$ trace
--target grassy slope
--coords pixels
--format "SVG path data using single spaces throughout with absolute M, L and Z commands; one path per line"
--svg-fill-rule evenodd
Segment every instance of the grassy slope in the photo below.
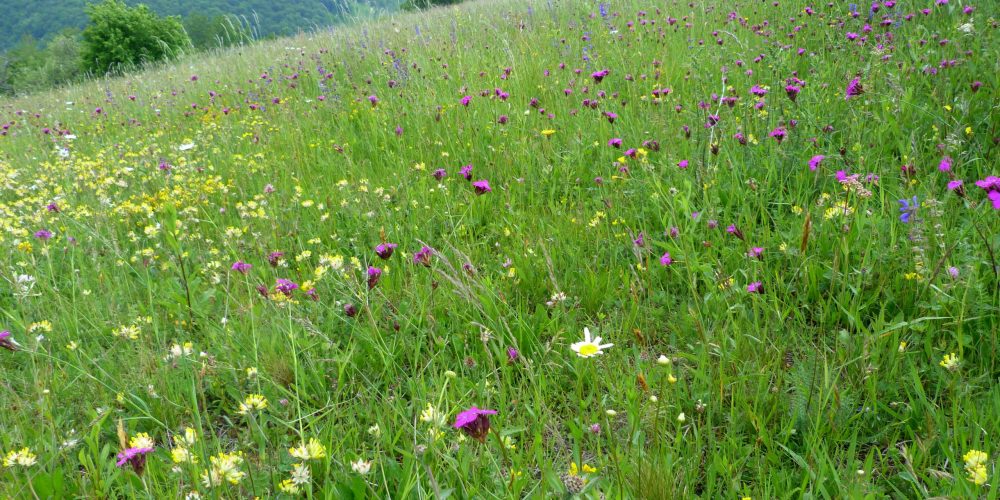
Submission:
M 888 63 L 871 41 L 861 47 L 844 37 L 863 26 L 840 6 L 805 15 L 800 2 L 741 2 L 728 7 L 618 3 L 603 20 L 594 5 L 489 2 L 186 59 L 172 66 L 0 104 L 0 123 L 13 123 L 0 139 L 0 277 L 0 323 L 24 348 L 0 353 L 0 451 L 31 447 L 39 464 L 0 470 L 0 496 L 42 495 L 123 495 L 272 494 L 293 467 L 288 448 L 315 436 L 327 448 L 327 457 L 310 463 L 317 496 L 428 496 L 447 489 L 462 498 L 562 494 L 570 462 L 592 464 L 587 488 L 617 497 L 834 495 L 965 496 L 996 491 L 965 481 L 961 457 L 971 447 L 994 454 L 1000 395 L 995 389 L 999 291 L 986 244 L 997 250 L 997 216 L 971 181 L 996 173 L 997 42 L 988 1 L 967 17 L 957 4 L 932 8 L 895 28 Z M 420 419 L 428 403 L 449 420 L 469 405 L 498 409 L 492 427 L 515 444 L 460 442 L 458 433 Z M 126 433 L 148 432 L 158 443 L 142 479 L 114 466 L 119 418 Z M 207 490 L 199 479 L 212 454 L 242 451 L 240 484 Z M 187 425 L 198 430 L 197 463 L 172 468 L 169 450 Z M 601 357 L 581 359 L 570 349 L 585 327 L 615 344 Z M 848 192 L 833 178 L 837 170 L 880 178 Z M 478 197 L 458 172 L 467 163 L 494 191 Z M 922 205 L 911 224 L 900 222 L 898 198 L 916 196 Z M 269 407 L 248 417 L 237 410 L 247 394 L 265 395 Z M 300 283 L 290 302 L 272 288 L 280 277 Z M 806 82 L 794 104 L 782 89 L 794 73 Z M 424 243 L 436 250 L 429 268 L 415 264 L 411 257 Z M 844 86 L 857 73 L 866 93 L 845 101 Z M 384 239 L 400 246 L 387 262 L 371 250 Z M 770 86 L 763 111 L 748 90 L 755 84 Z M 374 461 L 365 482 L 350 467 L 358 458 Z M 950 177 L 965 179 L 966 199 L 945 190 Z M 192 342 L 194 353 L 167 360 L 171 345 Z M 385 272 L 372 291 L 364 283 L 369 264 Z M 734 107 L 714 103 L 726 77 Z M 954 373 L 937 364 L 950 351 L 962 360 Z M 797 120 L 781 144 L 767 134 Z M 955 160 L 951 176 L 936 169 L 944 154 Z M 229 270 L 235 260 L 254 265 L 246 275 Z M 827 157 L 814 173 L 806 163 L 819 153 Z M 598 84 L 588 76 L 603 67 L 611 73 Z M 944 58 L 960 63 L 927 75 Z M 266 258 L 275 250 L 285 254 L 276 268 Z M 34 286 L 16 285 L 20 274 L 34 277 Z M 55 234 L 45 242 L 32 235 L 43 228 Z M 635 158 L 620 156 L 653 140 Z M 746 257 L 752 247 L 764 248 L 760 260 Z M 115 335 L 134 325 L 136 340 Z M 730 9 L 747 22 L 727 22 Z M 973 21 L 975 36 L 958 30 Z M 73 140 L 45 132 L 68 130 Z M 756 280 L 764 293 L 745 291 Z M 546 305 L 560 291 L 567 300 Z

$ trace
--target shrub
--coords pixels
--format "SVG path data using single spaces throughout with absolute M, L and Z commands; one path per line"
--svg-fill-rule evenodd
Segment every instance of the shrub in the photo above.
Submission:
M 191 43 L 178 17 L 160 17 L 144 5 L 130 7 L 120 0 L 106 0 L 100 4 L 89 4 L 85 10 L 91 22 L 83 32 L 82 61 L 84 69 L 100 75 L 145 62 L 167 59 L 190 47 Z

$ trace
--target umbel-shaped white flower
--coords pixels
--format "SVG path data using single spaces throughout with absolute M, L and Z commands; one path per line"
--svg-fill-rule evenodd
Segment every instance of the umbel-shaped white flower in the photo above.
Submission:
M 571 345 L 571 348 L 576 352 L 578 356 L 586 358 L 602 354 L 604 349 L 612 347 L 614 345 L 610 343 L 606 344 L 601 344 L 602 337 L 596 337 L 592 338 L 589 328 L 584 327 L 584 334 L 585 336 L 583 341 L 577 342 Z

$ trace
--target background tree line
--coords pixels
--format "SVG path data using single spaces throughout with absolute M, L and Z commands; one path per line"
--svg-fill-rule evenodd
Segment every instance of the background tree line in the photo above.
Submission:
M 0 95 L 25 93 L 71 83 L 87 75 L 101 75 L 124 70 L 144 62 L 161 60 L 178 54 L 289 34 L 338 23 L 355 16 L 365 16 L 374 12 L 398 9 L 401 0 L 143 0 L 105 0 L 100 3 L 88 4 L 87 0 L 0 0 L 0 12 L 12 13 L 0 17 Z

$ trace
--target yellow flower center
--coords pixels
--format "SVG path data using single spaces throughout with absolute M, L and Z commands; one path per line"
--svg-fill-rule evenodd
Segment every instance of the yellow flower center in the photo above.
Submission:
M 583 356 L 590 356 L 594 355 L 598 353 L 599 349 L 597 345 L 592 343 L 588 343 L 581 346 L 579 350 L 579 354 Z

